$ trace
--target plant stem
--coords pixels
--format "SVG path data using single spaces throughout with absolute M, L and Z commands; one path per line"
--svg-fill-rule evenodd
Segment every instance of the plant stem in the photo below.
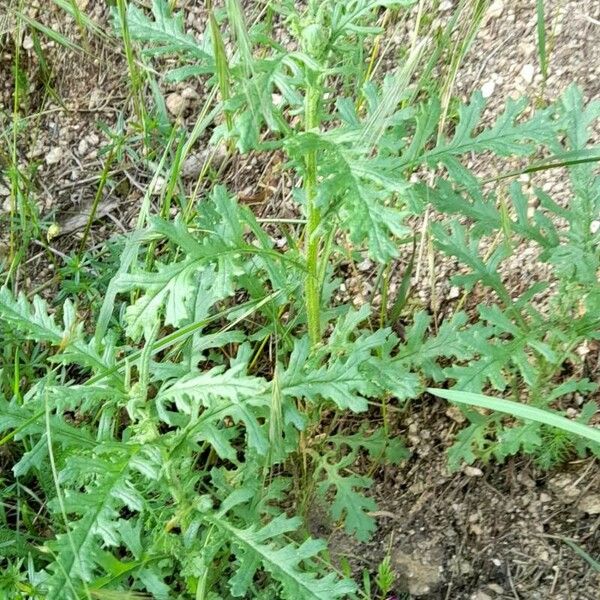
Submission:
M 307 219 L 305 234 L 305 251 L 307 270 L 305 285 L 305 297 L 308 325 L 308 329 L 311 346 L 315 346 L 320 340 L 320 299 L 319 270 L 319 238 L 317 234 L 321 219 L 320 210 L 316 205 L 317 187 L 317 156 L 316 149 L 309 149 L 305 156 L 306 169 L 304 187 L 306 203 Z M 305 130 L 308 132 L 319 127 L 319 118 L 318 111 L 319 107 L 320 89 L 317 81 L 311 81 L 308 86 L 305 99 Z
M 123 141 L 119 140 L 117 148 L 111 149 L 109 153 L 102 169 L 98 186 L 90 212 L 79 247 L 78 255 L 80 259 L 82 255 L 83 255 L 90 231 L 107 181 L 110 169 L 114 161 L 115 155 L 118 151 Z
M 216 72 L 221 100 L 224 107 L 231 95 L 230 82 L 230 75 L 228 61 L 224 43 L 219 26 L 214 13 L 214 9 L 212 0 L 207 0 L 206 4 L 209 14 L 209 22 L 216 68 Z M 233 128 L 233 119 L 230 109 L 223 108 L 224 117 L 229 137 L 227 143 L 229 152 L 232 153 L 234 148 L 231 136 Z
M 131 84 L 131 96 L 136 114 L 144 133 L 144 141 L 146 141 L 146 111 L 144 107 L 144 102 L 142 86 L 142 77 L 136 61 L 129 31 L 127 16 L 127 0 L 117 0 L 117 9 L 125 53 Z

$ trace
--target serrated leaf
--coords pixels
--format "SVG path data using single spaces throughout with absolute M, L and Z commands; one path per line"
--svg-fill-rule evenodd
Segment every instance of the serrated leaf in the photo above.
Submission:
M 21 332 L 26 338 L 41 342 L 48 342 L 59 350 L 53 359 L 66 364 L 73 363 L 103 371 L 109 369 L 111 365 L 106 362 L 104 357 L 100 355 L 92 344 L 85 341 L 83 333 L 83 324 L 79 322 L 73 305 L 70 301 L 66 301 L 63 306 L 63 327 L 57 324 L 54 316 L 50 315 L 47 303 L 38 296 L 34 296 L 31 305 L 27 300 L 24 295 L 14 298 L 7 288 L 0 288 L 0 321 Z
M 485 438 L 487 430 L 487 422 L 481 422 L 479 423 L 472 423 L 463 429 L 457 434 L 456 439 L 452 445 L 448 450 L 448 466 L 451 472 L 457 471 L 463 463 L 470 465 L 474 463 L 477 458 L 483 451 L 489 442 Z
M 344 598 L 355 590 L 353 582 L 344 579 L 339 580 L 333 572 L 321 578 L 314 573 L 303 572 L 300 567 L 301 562 L 311 559 L 325 547 L 323 542 L 309 538 L 299 546 L 292 544 L 278 546 L 274 540 L 279 536 L 296 530 L 302 522 L 297 518 L 290 519 L 281 514 L 261 529 L 254 526 L 244 529 L 235 527 L 222 517 L 205 516 L 206 520 L 226 533 L 238 551 L 236 555 L 238 562 L 236 573 L 230 581 L 232 591 L 236 596 L 245 595 L 248 591 L 248 587 L 258 567 L 262 565 L 283 587 L 284 597 L 293 600 L 297 598 L 321 600 L 332 600 L 338 598 Z
M 378 428 L 374 432 L 366 433 L 366 425 L 357 433 L 350 435 L 338 435 L 329 437 L 328 442 L 332 443 L 339 447 L 345 445 L 349 447 L 355 452 L 360 448 L 364 448 L 368 453 L 370 458 L 377 460 L 385 456 L 392 464 L 397 464 L 408 457 L 408 451 L 399 437 L 388 437 L 383 428 Z
M 74 487 L 78 489 L 83 478 L 92 481 L 85 493 L 74 491 L 65 496 L 63 505 L 67 514 L 79 514 L 82 518 L 70 520 L 68 533 L 57 536 L 55 540 L 48 542 L 49 547 L 57 558 L 57 562 L 53 566 L 53 573 L 47 583 L 49 600 L 63 600 L 73 582 L 90 582 L 93 577 L 93 570 L 96 556 L 100 551 L 99 539 L 109 546 L 118 546 L 121 540 L 119 532 L 119 509 L 124 506 L 134 511 L 140 511 L 143 501 L 130 482 L 133 456 L 140 460 L 152 460 L 151 454 L 143 453 L 142 448 L 111 445 L 107 450 L 109 455 L 101 456 L 103 448 L 99 446 L 94 453 L 86 457 L 82 454 L 69 460 L 61 476 L 63 486 L 79 482 Z M 53 510 L 62 510 L 56 501 L 51 503 Z
M 152 13 L 153 19 L 149 18 L 142 10 L 133 4 L 128 4 L 126 16 L 129 34 L 132 39 L 142 42 L 146 42 L 145 53 L 152 55 L 164 55 L 183 54 L 200 61 L 212 61 L 212 57 L 200 47 L 200 43 L 191 35 L 184 33 L 184 19 L 182 13 L 172 13 L 168 0 L 152 0 Z M 118 32 L 121 26 L 115 13 L 115 26 Z
M 420 159 L 432 166 L 444 161 L 448 157 L 456 156 L 471 152 L 491 151 L 501 156 L 519 155 L 526 156 L 531 154 L 542 144 L 555 147 L 557 124 L 553 119 L 554 109 L 539 109 L 527 120 L 518 120 L 528 105 L 526 98 L 518 100 L 509 99 L 503 113 L 499 116 L 491 127 L 475 133 L 476 128 L 480 121 L 485 102 L 481 92 L 475 92 L 471 98 L 469 104 L 463 105 L 459 108 L 458 124 L 453 137 L 449 140 L 422 154 Z
M 352 457 L 348 457 L 335 464 L 331 464 L 325 460 L 322 465 L 326 477 L 318 486 L 319 493 L 324 498 L 330 488 L 334 488 L 334 498 L 329 510 L 334 520 L 343 520 L 345 529 L 348 534 L 353 535 L 360 541 L 368 540 L 376 528 L 375 519 L 367 513 L 376 510 L 377 506 L 374 500 L 364 495 L 361 491 L 371 488 L 372 481 L 369 477 L 356 475 L 352 473 L 345 474 L 341 473 L 352 462 Z
M 538 450 L 543 442 L 540 433 L 540 426 L 536 423 L 528 423 L 521 426 L 516 426 L 503 428 L 499 434 L 497 444 L 494 448 L 494 454 L 499 461 L 503 461 L 509 456 L 517 454 L 521 450 L 526 453 L 531 454 Z
M 221 429 L 224 419 L 230 418 L 236 423 L 243 422 L 247 434 L 249 446 L 264 455 L 270 447 L 255 413 L 256 406 L 267 405 L 268 401 L 265 394 L 267 386 L 263 379 L 242 374 L 243 364 L 223 372 L 221 368 L 215 368 L 205 373 L 199 374 L 193 373 L 163 387 L 158 393 L 156 400 L 159 411 L 165 421 L 170 421 L 164 406 L 166 402 L 174 401 L 180 413 L 192 415 L 191 428 L 186 434 L 195 439 L 209 441 L 220 455 L 230 458 L 236 454 L 232 452 L 230 441 L 232 431 L 226 432 Z M 200 412 L 200 405 L 206 410 Z
M 300 369 L 299 366 L 303 364 L 308 354 L 308 339 L 297 342 L 294 352 L 290 360 L 290 367 L 282 374 L 281 391 L 284 396 L 307 399 L 312 402 L 317 402 L 321 399 L 332 401 L 340 408 L 349 409 L 355 412 L 361 412 L 367 409 L 367 397 L 375 395 L 378 390 L 365 376 L 359 369 L 365 357 L 357 356 L 351 356 L 346 360 L 341 359 L 333 360 L 317 369 Z

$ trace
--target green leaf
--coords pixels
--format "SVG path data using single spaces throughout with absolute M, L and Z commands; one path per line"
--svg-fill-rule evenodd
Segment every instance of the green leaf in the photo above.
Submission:
M 501 156 L 521 155 L 526 156 L 533 153 L 541 143 L 554 148 L 557 125 L 553 120 L 554 108 L 537 110 L 529 119 L 523 121 L 519 120 L 529 102 L 524 98 L 516 101 L 509 98 L 504 112 L 499 116 L 491 127 L 476 133 L 476 128 L 480 121 L 485 102 L 480 92 L 476 92 L 470 99 L 470 103 L 459 108 L 458 123 L 454 135 L 449 141 L 441 143 L 433 149 L 423 153 L 420 158 L 432 167 L 445 162 L 447 158 L 471 152 L 480 153 L 486 151 L 491 151 Z
M 53 360 L 66 364 L 73 363 L 103 371 L 109 369 L 111 365 L 96 350 L 92 344 L 85 342 L 83 332 L 83 324 L 78 320 L 75 308 L 70 301 L 66 301 L 63 306 L 63 327 L 57 324 L 54 317 L 49 314 L 49 309 L 45 301 L 36 295 L 31 305 L 22 294 L 16 300 L 7 288 L 0 288 L 0 322 L 22 333 L 26 339 L 31 339 L 38 342 L 47 342 L 59 349 Z
M 62 486 L 72 488 L 65 496 L 61 505 L 56 501 L 51 502 L 51 508 L 56 511 L 80 515 L 80 519 L 72 519 L 68 525 L 68 533 L 57 535 L 55 539 L 46 544 L 56 558 L 56 562 L 52 564 L 52 575 L 47 583 L 49 600 L 63 600 L 73 582 L 89 582 L 93 579 L 94 565 L 101 548 L 100 539 L 105 546 L 120 546 L 119 511 L 124 507 L 133 512 L 141 511 L 145 501 L 131 481 L 133 472 L 153 472 L 156 468 L 156 463 L 159 458 L 151 447 L 128 446 L 124 444 L 99 445 L 88 455 L 81 453 L 67 461 L 65 468 L 61 474 Z M 78 490 L 85 484 L 84 493 Z
M 264 406 L 269 403 L 265 395 L 268 386 L 263 379 L 242 374 L 243 365 L 223 371 L 218 367 L 201 374 L 192 373 L 164 386 L 155 398 L 160 417 L 167 422 L 173 422 L 165 408 L 165 403 L 174 401 L 179 413 L 172 413 L 178 422 L 180 413 L 191 415 L 190 430 L 185 434 L 196 440 L 205 440 L 211 443 L 219 455 L 231 459 L 236 456 L 229 440 L 232 432 L 222 428 L 221 424 L 228 417 L 236 423 L 243 422 L 248 436 L 249 447 L 255 449 L 262 455 L 266 454 L 269 444 L 255 414 L 257 404 Z M 206 410 L 200 411 L 200 405 Z
M 370 458 L 374 460 L 380 460 L 383 456 L 393 464 L 397 464 L 409 456 L 408 451 L 402 442 L 400 438 L 393 438 L 386 435 L 384 428 L 379 428 L 368 434 L 366 430 L 368 426 L 366 423 L 359 432 L 351 435 L 341 435 L 330 436 L 327 441 L 334 444 L 338 447 L 345 445 L 349 447 L 355 452 L 360 448 L 364 448 L 368 453 Z
M 528 454 L 535 453 L 543 443 L 540 433 L 540 425 L 534 422 L 530 422 L 522 426 L 515 426 L 503 428 L 499 434 L 497 444 L 494 448 L 494 454 L 499 461 L 504 461 L 508 456 L 515 455 L 521 450 Z
M 469 465 L 474 463 L 478 456 L 482 455 L 489 444 L 486 435 L 488 428 L 488 424 L 486 420 L 482 418 L 477 422 L 473 422 L 468 426 L 459 431 L 453 444 L 448 451 L 448 466 L 450 471 L 454 472 L 458 470 L 463 462 Z
M 288 369 L 282 374 L 281 391 L 283 395 L 296 398 L 304 398 L 314 403 L 322 399 L 331 401 L 342 409 L 349 409 L 355 412 L 364 412 L 368 406 L 366 398 L 376 395 L 379 390 L 360 369 L 371 358 L 358 353 L 352 354 L 346 359 L 342 358 L 332 359 L 322 366 L 317 368 L 307 364 L 309 344 L 307 337 L 297 342 L 291 357 Z
M 243 529 L 234 526 L 221 516 L 208 516 L 203 517 L 213 525 L 227 534 L 236 549 L 237 566 L 236 573 L 230 580 L 231 591 L 234 596 L 245 596 L 256 571 L 260 565 L 282 584 L 284 595 L 281 597 L 293 600 L 297 598 L 321 600 L 332 600 L 338 598 L 345 598 L 355 590 L 355 585 L 349 580 L 338 580 L 335 574 L 331 573 L 323 577 L 300 570 L 301 562 L 310 560 L 325 548 L 325 544 L 321 541 L 309 538 L 300 545 L 290 544 L 279 546 L 275 540 L 290 532 L 297 530 L 301 522 L 298 518 L 289 519 L 284 515 L 279 516 L 261 528 L 254 526 Z
M 360 244 L 368 240 L 369 254 L 378 261 L 384 262 L 398 255 L 398 246 L 390 236 L 406 236 L 412 231 L 403 223 L 409 212 L 398 209 L 393 200 L 395 195 L 408 189 L 409 185 L 402 177 L 399 159 L 380 156 L 366 158 L 360 146 L 348 147 L 336 138 L 341 134 L 338 130 L 320 135 L 313 133 L 299 135 L 289 141 L 286 147 L 293 157 L 302 157 L 307 150 L 311 148 L 320 150 L 323 158 L 319 162 L 319 170 L 324 179 L 319 188 L 319 201 L 325 210 L 335 207 L 342 219 L 344 227 L 348 229 L 353 242 Z M 339 207 L 335 203 L 335 199 L 339 199 Z
M 433 388 L 428 388 L 428 392 L 450 401 L 505 413 L 518 418 L 538 422 L 580 436 L 596 443 L 600 443 L 600 430 L 575 421 L 570 420 L 554 412 L 515 402 L 474 393 Z
M 201 49 L 199 42 L 191 35 L 184 33 L 184 19 L 181 13 L 172 14 L 168 0 L 153 0 L 152 7 L 152 14 L 154 18 L 150 19 L 142 10 L 133 4 L 127 4 L 127 21 L 130 37 L 134 40 L 148 43 L 144 51 L 147 55 L 176 55 L 181 54 L 200 61 L 212 61 L 210 54 Z M 120 27 L 116 26 L 119 32 Z
M 372 480 L 368 477 L 350 473 L 346 475 L 341 473 L 354 459 L 350 456 L 335 464 L 331 464 L 325 459 L 322 463 L 322 467 L 326 475 L 323 481 L 318 484 L 318 492 L 324 499 L 330 488 L 334 487 L 334 498 L 330 508 L 331 515 L 336 520 L 343 519 L 345 529 L 348 534 L 353 535 L 360 541 L 367 541 L 376 529 L 375 519 L 367 513 L 376 510 L 377 506 L 373 499 L 365 496 L 358 490 L 368 490 L 372 485 Z

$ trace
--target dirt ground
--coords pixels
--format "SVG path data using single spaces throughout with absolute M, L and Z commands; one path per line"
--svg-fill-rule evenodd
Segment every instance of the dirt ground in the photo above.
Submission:
M 396 424 L 411 450 L 411 459 L 397 468 L 386 468 L 377 473 L 373 493 L 378 503 L 378 531 L 373 541 L 361 545 L 337 533 L 330 534 L 333 555 L 346 554 L 359 575 L 364 568 L 373 572 L 388 553 L 397 573 L 396 598 L 471 600 L 594 600 L 600 597 L 600 563 L 600 530 L 600 469 L 596 459 L 574 460 L 551 472 L 540 472 L 531 461 L 519 457 L 502 466 L 477 465 L 452 475 L 447 470 L 445 452 L 460 425 L 460 416 L 436 399 L 426 398 L 409 405 Z M 27 3 L 25 12 L 75 39 L 85 50 L 68 52 L 53 42 L 44 46 L 56 99 L 41 84 L 40 67 L 33 52 L 33 40 L 24 35 L 20 50 L 23 69 L 30 75 L 23 113 L 32 114 L 31 135 L 21 149 L 21 167 L 36 179 L 32 198 L 42 218 L 58 223 L 61 229 L 50 250 L 62 257 L 76 248 L 95 195 L 104 158 L 100 152 L 107 139 L 99 125 L 115 126 L 128 97 L 125 57 L 101 35 L 82 39 L 74 22 L 65 19 L 55 6 L 42 0 Z M 455 82 L 455 93 L 465 99 L 478 88 L 489 98 L 487 118 L 494 119 L 510 96 L 554 99 L 574 81 L 581 86 L 587 99 L 600 98 L 600 0 L 546 1 L 550 68 L 544 87 L 536 50 L 535 0 L 493 0 L 484 23 Z M 144 184 L 154 165 L 124 160 L 111 175 L 115 184 L 101 202 L 88 245 L 93 246 L 129 228 L 144 192 Z M 228 170 L 227 181 L 263 215 L 287 217 L 286 186 L 270 180 L 278 157 L 251 157 Z M 0 103 L 0 131 L 10 119 L 14 81 L 11 68 L 14 57 L 9 19 L 2 20 L 1 5 L 12 0 L 0 0 Z M 30 287 L 49 291 L 54 268 L 42 247 L 33 247 L 25 267 L 36 275 Z M 168 102 L 185 102 L 185 118 L 194 121 L 204 90 L 186 85 L 165 90 Z M 442 311 L 453 300 L 448 277 L 453 265 L 438 262 L 435 269 L 436 310 Z M 204 29 L 203 3 L 181 0 L 176 4 L 185 10 L 187 27 L 198 33 Z M 534 277 L 537 265 L 525 248 L 514 260 L 515 284 Z M 103 32 L 109 28 L 105 1 L 77 0 Z M 534 181 L 556 196 L 567 193 L 560 174 L 547 174 Z M 440 2 L 433 19 L 446 19 L 457 2 Z M 8 211 L 8 189 L 0 180 L 0 210 Z M 420 272 L 426 299 L 430 279 L 426 266 Z M 493 173 L 498 166 L 484 163 L 475 165 L 480 173 Z M 187 166 L 190 181 L 196 173 L 192 160 Z M 264 202 L 264 189 L 272 190 L 268 203 Z M 404 30 L 392 32 L 402 43 Z M 368 281 L 349 284 L 368 289 Z

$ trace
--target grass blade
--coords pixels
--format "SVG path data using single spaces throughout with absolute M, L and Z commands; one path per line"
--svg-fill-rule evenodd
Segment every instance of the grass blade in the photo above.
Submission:
M 538 54 L 540 62 L 540 65 L 544 81 L 547 79 L 548 69 L 546 46 L 545 15 L 544 0 L 536 0 L 537 33 L 537 38 Z
M 393 326 L 398 320 L 409 296 L 410 285 L 416 256 L 416 236 L 413 240 L 413 248 L 409 262 L 405 269 L 393 304 L 389 312 L 387 322 L 388 325 Z
M 453 402 L 500 412 L 519 418 L 538 422 L 549 426 L 555 427 L 590 440 L 596 443 L 600 443 L 600 429 L 596 429 L 582 423 L 572 421 L 554 412 L 504 399 L 495 398 L 476 393 L 435 388 L 427 388 L 428 392 L 434 395 Z

